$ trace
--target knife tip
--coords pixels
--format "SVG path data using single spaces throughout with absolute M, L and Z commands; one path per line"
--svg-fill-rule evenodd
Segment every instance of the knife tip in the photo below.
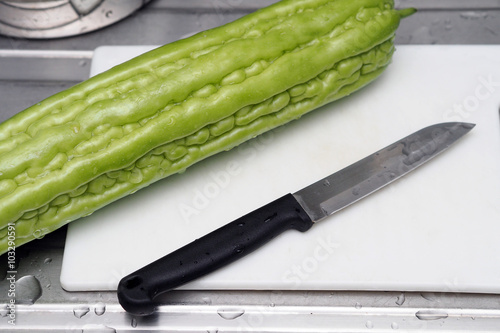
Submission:
M 459 124 L 464 128 L 469 130 L 473 129 L 476 125 L 477 124 L 471 123 L 470 123 L 463 122 Z

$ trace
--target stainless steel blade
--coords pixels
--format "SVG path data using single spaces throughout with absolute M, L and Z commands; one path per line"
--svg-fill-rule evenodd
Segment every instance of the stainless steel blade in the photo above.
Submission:
M 387 185 L 421 165 L 445 150 L 458 139 L 470 131 L 475 125 L 469 123 L 453 122 L 433 125 L 420 130 L 335 173 L 304 188 L 293 194 L 296 199 L 315 223 L 361 199 Z

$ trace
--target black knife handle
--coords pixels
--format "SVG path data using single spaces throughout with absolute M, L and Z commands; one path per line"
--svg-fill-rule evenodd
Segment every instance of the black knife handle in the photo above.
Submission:
M 125 277 L 120 282 L 117 290 L 119 302 L 127 312 L 137 315 L 148 315 L 153 313 L 156 305 L 154 300 L 157 295 L 166 292 L 207 274 L 240 258 L 252 252 L 286 230 L 293 229 L 305 232 L 314 224 L 292 194 L 288 194 L 240 218 L 169 254 Z

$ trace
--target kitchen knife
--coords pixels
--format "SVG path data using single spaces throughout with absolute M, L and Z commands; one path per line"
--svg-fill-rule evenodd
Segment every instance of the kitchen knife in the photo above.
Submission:
M 434 157 L 472 129 L 475 124 L 454 122 L 437 124 L 424 128 L 353 164 L 292 194 L 288 194 L 240 218 L 169 254 L 125 277 L 120 282 L 117 291 L 119 302 L 126 311 L 135 315 L 148 315 L 153 313 L 156 307 L 155 298 L 159 295 L 209 273 L 238 259 L 252 252 L 286 230 L 293 229 L 304 232 L 310 229 L 315 223 L 340 210 L 394 181 Z

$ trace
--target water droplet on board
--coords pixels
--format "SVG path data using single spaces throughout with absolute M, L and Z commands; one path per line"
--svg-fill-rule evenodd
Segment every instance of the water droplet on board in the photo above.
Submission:
M 207 305 L 211 305 L 212 303 L 212 302 L 211 298 L 207 297 L 203 297 L 202 299 L 203 303 Z
M 399 329 L 399 325 L 395 322 L 394 322 L 392 323 L 391 324 L 391 328 L 395 330 Z
M 104 303 L 100 302 L 98 302 L 95 306 L 94 311 L 96 315 L 100 316 L 104 314 L 106 310 L 106 305 Z
M 46 258 L 44 261 L 45 264 L 48 264 L 52 262 L 52 258 Z
M 76 318 L 81 318 L 87 314 L 90 310 L 91 309 L 87 306 L 82 306 L 73 309 L 73 313 Z
M 405 301 L 406 300 L 405 295 L 403 292 L 402 294 L 398 296 L 396 301 L 395 303 L 399 306 L 403 305 Z
M 22 277 L 16 282 L 16 303 L 21 304 L 34 304 L 42 295 L 42 289 L 41 285 L 39 281 L 35 276 L 31 275 L 26 276 Z
M 355 307 L 355 308 L 359 310 L 360 308 L 361 310 L 362 306 L 359 302 L 356 302 Z
M 373 322 L 372 322 L 368 320 L 365 324 L 366 328 L 371 329 L 374 327 Z
M 137 320 L 136 318 L 132 318 L 131 323 L 131 327 L 136 328 L 137 326 Z
M 228 320 L 233 320 L 237 318 L 242 316 L 245 312 L 244 310 L 238 309 L 222 309 L 217 311 L 218 315 L 222 318 Z
M 420 320 L 435 320 L 444 319 L 448 318 L 448 313 L 444 312 L 445 311 L 433 310 L 420 310 L 414 315 Z

